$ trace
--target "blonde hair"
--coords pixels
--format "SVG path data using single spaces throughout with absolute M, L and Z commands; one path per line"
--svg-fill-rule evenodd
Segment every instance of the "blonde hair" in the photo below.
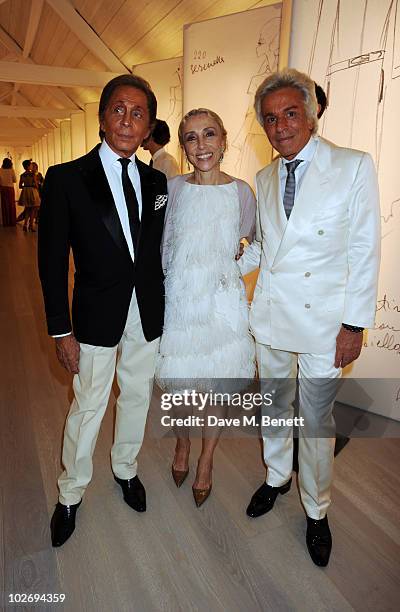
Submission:
M 227 133 L 221 118 L 214 111 L 204 108 L 199 108 L 197 109 L 193 109 L 186 113 L 182 119 L 179 126 L 178 130 L 178 134 L 179 142 L 182 147 L 184 146 L 183 137 L 183 132 L 186 121 L 191 117 L 203 114 L 207 115 L 215 121 L 219 127 L 223 136 L 226 141 Z

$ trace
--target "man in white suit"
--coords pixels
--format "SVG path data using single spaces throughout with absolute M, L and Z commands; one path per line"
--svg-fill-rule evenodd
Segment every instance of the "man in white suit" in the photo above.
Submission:
M 290 68 L 267 77 L 257 90 L 255 104 L 257 116 L 271 143 L 281 155 L 257 174 L 258 211 L 256 241 L 248 248 L 240 261 L 241 270 L 246 273 L 259 266 L 260 272 L 250 313 L 251 328 L 256 340 L 259 373 L 263 383 L 274 390 L 273 406 L 264 410 L 264 415 L 288 419 L 292 416 L 297 374 L 299 381 L 299 416 L 304 418 L 304 427 L 299 427 L 299 485 L 302 503 L 307 515 L 307 546 L 312 559 L 320 567 L 328 564 L 332 542 L 326 513 L 330 503 L 335 429 L 332 411 L 341 369 L 360 356 L 364 329 L 374 325 L 379 262 L 380 220 L 377 181 L 373 161 L 367 153 L 338 147 L 316 135 L 318 124 L 314 82 L 306 75 Z M 290 489 L 293 448 L 291 421 L 280 427 L 263 427 L 264 457 L 268 469 L 266 481 L 253 496 L 247 510 L 248 516 L 257 517 L 271 510 L 279 493 L 283 494 Z

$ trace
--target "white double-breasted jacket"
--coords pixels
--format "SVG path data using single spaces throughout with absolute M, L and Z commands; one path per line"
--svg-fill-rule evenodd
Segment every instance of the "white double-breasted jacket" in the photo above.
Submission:
M 256 240 L 246 251 L 240 262 L 242 272 L 246 273 L 259 265 L 260 271 L 250 311 L 250 325 L 256 340 L 273 348 L 301 353 L 321 354 L 331 350 L 342 322 L 368 328 L 374 325 L 380 252 L 380 218 L 377 179 L 373 161 L 369 154 L 359 151 L 338 147 L 320 137 L 313 159 L 300 186 L 290 218 L 286 219 L 282 201 L 279 172 L 280 159 L 275 160 L 257 174 L 257 221 Z

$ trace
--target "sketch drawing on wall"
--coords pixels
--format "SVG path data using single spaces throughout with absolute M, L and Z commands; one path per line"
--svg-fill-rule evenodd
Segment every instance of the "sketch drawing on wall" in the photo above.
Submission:
M 346 4 L 337 0 L 333 22 L 331 26 L 329 54 L 325 72 L 324 86 L 328 99 L 329 112 L 323 118 L 321 133 L 329 136 L 334 131 L 336 137 L 342 145 L 360 148 L 373 154 L 378 170 L 380 161 L 387 75 L 391 74 L 392 57 L 387 59 L 389 49 L 388 39 L 391 28 L 394 41 L 397 6 L 397 0 L 386 0 L 385 10 L 379 12 L 382 16 L 381 21 L 377 22 L 377 13 L 373 4 L 367 0 L 356 0 Z M 319 0 L 318 17 L 308 68 L 309 75 L 314 73 L 314 66 L 320 52 L 321 36 L 326 36 L 326 30 L 320 27 L 323 21 L 326 0 Z M 365 130 L 365 121 L 375 129 Z M 358 121 L 362 114 L 363 121 Z
M 394 20 L 394 35 L 393 50 L 392 73 L 392 78 L 394 79 L 400 77 L 400 45 L 399 24 L 400 16 L 398 3 L 396 0 L 396 6 Z
M 392 233 L 398 227 L 400 223 L 400 198 L 398 198 L 392 202 L 388 214 L 381 214 L 382 228 L 382 232 L 381 236 L 382 240 Z
M 400 332 L 399 309 L 400 300 L 397 262 L 400 255 L 400 179 L 396 153 L 398 146 L 398 111 L 400 100 L 400 0 L 297 0 L 297 21 L 294 25 L 291 55 L 291 65 L 308 72 L 314 80 L 322 85 L 328 96 L 328 107 L 320 122 L 319 133 L 339 146 L 349 147 L 369 152 L 374 159 L 378 172 L 381 205 L 382 253 L 375 329 L 369 330 L 365 335 L 365 347 L 360 358 L 345 376 L 386 381 L 381 387 L 376 383 L 369 410 L 400 420 L 399 387 Z M 343 397 L 339 400 L 365 408 L 355 397 Z M 381 308 L 382 303 L 391 307 Z
M 173 73 L 172 78 L 173 82 L 169 88 L 170 93 L 169 102 L 169 109 L 167 117 L 165 119 L 166 122 L 170 121 L 175 122 L 178 117 L 180 121 L 182 110 L 181 106 L 182 104 L 182 90 L 181 73 L 181 69 L 179 65 Z
M 182 117 L 182 89 L 181 66 L 178 66 L 173 72 L 171 76 L 171 84 L 169 87 L 169 106 L 168 113 L 164 120 L 166 121 L 170 129 L 171 134 L 177 134 L 180 121 Z M 176 155 L 176 151 L 169 151 L 171 154 Z
M 328 108 L 320 124 L 320 134 L 339 144 L 368 151 L 374 158 L 380 178 L 382 199 L 382 239 L 392 233 L 400 220 L 398 211 L 399 193 L 386 185 L 389 180 L 390 155 L 393 126 L 388 115 L 393 114 L 393 106 L 398 95 L 394 90 L 394 79 L 400 77 L 399 0 L 354 0 L 348 3 L 318 0 L 317 18 L 307 71 L 315 78 L 322 67 L 321 61 L 325 62 L 322 78 L 328 99 Z M 325 44 L 329 32 L 330 47 Z
M 166 146 L 167 152 L 174 156 L 180 166 L 181 152 L 177 134 L 179 125 L 182 115 L 182 85 L 181 81 L 182 69 L 182 58 L 178 58 L 156 61 L 134 66 L 134 73 L 144 78 L 150 83 L 158 101 L 157 115 L 159 119 L 166 121 L 169 127 L 171 136 L 171 140 Z M 137 152 L 138 157 L 147 164 L 150 160 L 150 153 L 140 148 Z
M 272 160 L 272 148 L 266 139 L 265 134 L 258 122 L 253 107 L 255 94 L 258 87 L 267 76 L 278 69 L 279 46 L 281 17 L 271 19 L 265 23 L 260 30 L 255 50 L 257 58 L 262 59 L 256 72 L 250 79 L 247 91 L 249 101 L 245 116 L 239 130 L 233 138 L 231 146 L 236 149 L 237 160 L 235 164 L 236 175 L 241 177 L 250 175 L 254 167 L 262 167 Z
M 242 179 L 253 185 L 256 173 L 271 161 L 271 148 L 262 127 L 257 122 L 253 108 L 255 91 L 266 76 L 277 69 L 281 58 L 287 58 L 289 43 L 289 28 L 287 23 L 281 23 L 288 18 L 288 13 L 282 13 L 282 1 L 255 9 L 187 25 L 184 29 L 184 59 L 183 102 L 184 112 L 197 107 L 211 108 L 223 118 L 228 134 L 228 146 L 224 156 L 222 167 L 225 172 Z

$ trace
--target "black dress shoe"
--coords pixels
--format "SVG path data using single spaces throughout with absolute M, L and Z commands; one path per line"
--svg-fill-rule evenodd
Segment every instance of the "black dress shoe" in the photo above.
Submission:
M 320 520 L 315 520 L 307 516 L 307 524 L 306 541 L 309 553 L 314 563 L 318 566 L 323 567 L 328 564 L 332 546 L 332 539 L 329 527 L 327 516 Z
M 280 492 L 281 496 L 290 490 L 292 479 L 291 479 L 285 484 L 279 487 L 273 487 L 265 483 L 258 489 L 252 497 L 249 505 L 246 511 L 247 515 L 253 518 L 258 517 L 268 512 L 273 508 L 276 498 Z
M 75 528 L 75 518 L 77 510 L 81 503 L 81 500 L 79 503 L 71 505 L 64 505 L 59 502 L 57 503 L 50 523 L 52 546 L 57 547 L 62 546 L 69 538 L 72 534 Z
M 114 480 L 122 487 L 124 501 L 133 509 L 138 512 L 146 512 L 146 494 L 145 489 L 138 476 L 136 476 L 133 478 L 125 480 L 119 478 L 114 475 Z

